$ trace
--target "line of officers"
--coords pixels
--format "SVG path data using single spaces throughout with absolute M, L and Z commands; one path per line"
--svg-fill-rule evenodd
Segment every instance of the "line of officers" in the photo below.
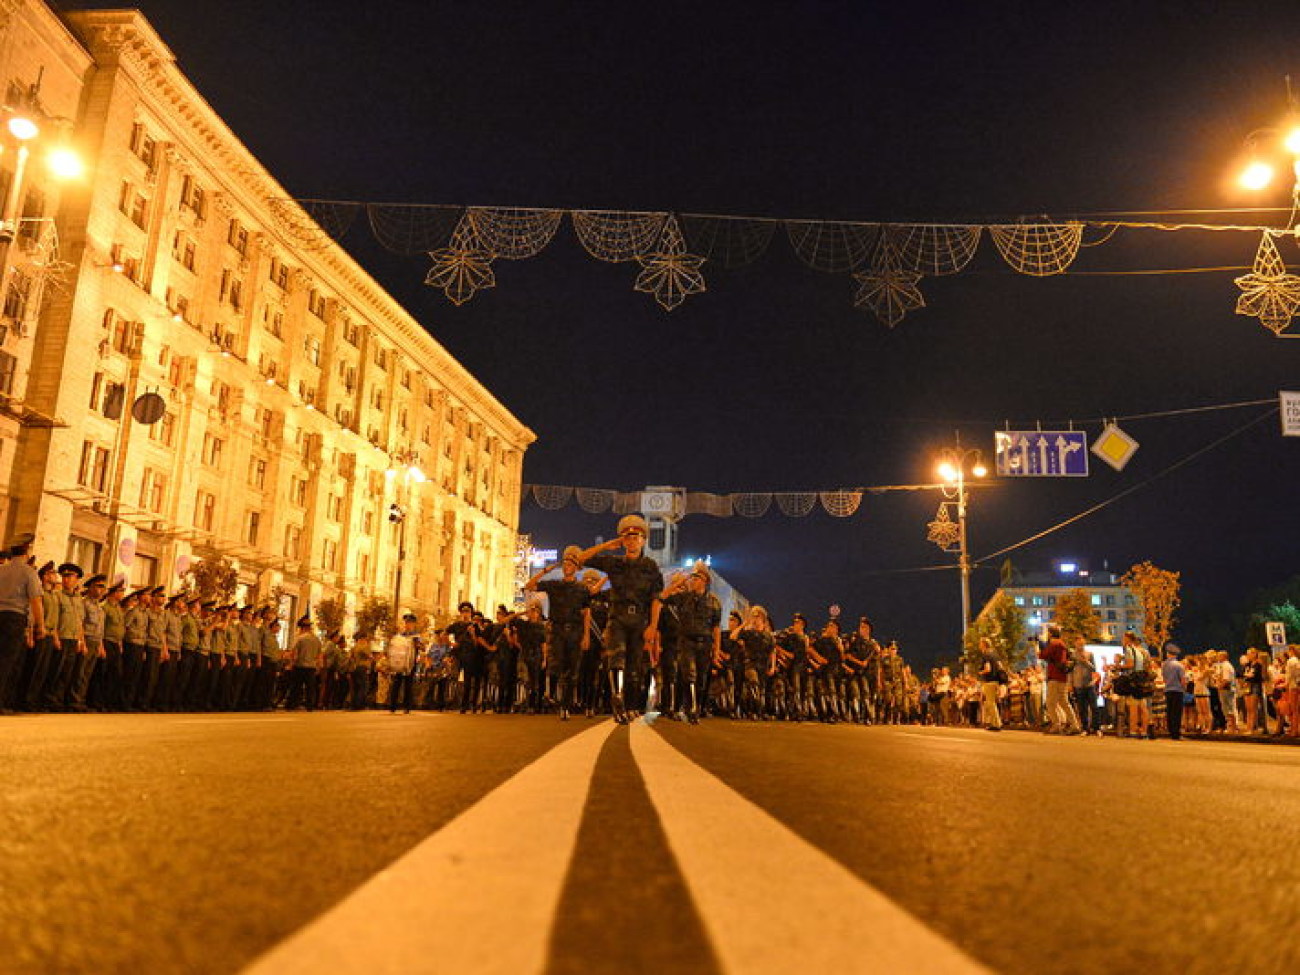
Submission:
M 288 695 L 312 704 L 314 688 L 305 680 L 294 680 L 300 670 L 316 671 L 326 651 L 305 617 L 298 621 L 298 636 L 286 655 L 280 644 L 281 623 L 273 608 L 258 610 L 251 606 L 220 605 L 188 595 L 167 596 L 161 586 L 127 592 L 123 583 L 108 584 L 103 574 L 85 579 L 80 565 L 47 563 L 32 573 L 40 583 L 36 604 L 28 604 L 19 630 L 15 611 L 5 606 L 4 588 L 25 564 L 13 557 L 0 569 L 0 708 L 6 711 L 163 710 L 253 710 L 273 707 L 281 668 L 289 663 Z

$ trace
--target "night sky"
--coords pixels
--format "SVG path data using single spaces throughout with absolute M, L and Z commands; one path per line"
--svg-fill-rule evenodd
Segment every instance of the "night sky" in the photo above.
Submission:
M 1249 199 L 1225 183 L 1250 131 L 1279 121 L 1286 109 L 1284 75 L 1299 70 L 1300 8 L 1293 3 L 1233 13 L 1216 3 L 962 5 L 845 3 L 762 4 L 218 3 L 160 0 L 140 4 L 198 89 L 289 192 L 299 197 L 394 202 L 676 211 L 845 220 L 970 222 L 1285 204 L 1286 188 Z M 497 286 L 458 309 L 422 284 L 428 262 L 385 253 L 359 222 L 342 243 L 539 438 L 525 461 L 525 481 L 633 490 L 654 483 L 712 492 L 822 489 L 931 480 L 934 452 L 955 437 L 990 454 L 994 428 L 1075 421 L 1096 434 L 1101 418 L 1274 397 L 1279 389 L 1300 389 L 1300 344 L 1274 339 L 1256 320 L 1233 315 L 1236 272 L 1145 276 L 1096 272 L 1250 265 L 1258 234 L 1126 231 L 1081 255 L 1071 274 L 1038 280 L 1011 272 L 987 240 L 965 273 L 920 284 L 928 305 L 891 330 L 852 306 L 853 279 L 806 268 L 779 235 L 759 263 L 732 273 L 704 266 L 709 291 L 669 314 L 632 288 L 635 266 L 601 264 L 582 253 L 566 221 L 552 246 L 534 260 L 496 263 Z M 1275 416 L 1104 510 L 1011 556 L 1028 570 L 1068 557 L 1121 570 L 1145 558 L 1184 574 L 1188 644 L 1213 608 L 1295 574 L 1300 440 L 1282 440 Z M 960 626 L 956 572 L 899 572 L 954 563 L 924 538 L 939 498 L 932 493 L 869 495 L 855 517 L 688 518 L 681 542 L 783 621 L 795 609 L 821 619 L 832 602 L 851 615 L 867 612 L 918 661 L 951 648 Z M 1140 483 L 1265 412 L 1259 407 L 1121 423 L 1142 448 L 1122 474 L 1094 459 L 1088 480 L 1007 482 L 981 490 L 972 505 L 971 553 L 983 557 Z M 548 548 L 609 533 L 614 519 L 524 504 L 521 527 Z M 997 586 L 996 560 L 975 573 L 975 607 Z M 1234 218 L 1249 224 L 1286 221 L 1276 213 Z M 1295 241 L 1280 244 L 1288 264 L 1300 264 Z

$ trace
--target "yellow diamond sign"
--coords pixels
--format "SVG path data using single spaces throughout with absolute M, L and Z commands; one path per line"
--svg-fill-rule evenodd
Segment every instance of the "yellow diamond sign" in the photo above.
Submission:
M 1118 428 L 1114 423 L 1109 423 L 1094 442 L 1091 449 L 1093 453 L 1116 470 L 1122 470 L 1139 448 L 1138 442 Z

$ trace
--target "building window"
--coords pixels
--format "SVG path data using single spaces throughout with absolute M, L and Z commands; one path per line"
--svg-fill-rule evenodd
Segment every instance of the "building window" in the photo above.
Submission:
M 88 575 L 98 572 L 103 548 L 101 544 L 92 540 L 73 535 L 69 537 L 67 560 L 82 567 Z
M 286 526 L 285 533 L 283 554 L 285 558 L 293 559 L 300 559 L 301 540 L 302 530 L 300 526 L 291 524 Z
M 242 256 L 246 256 L 248 245 L 248 230 L 236 219 L 232 218 L 229 223 L 227 239 L 227 243 Z
M 161 513 L 164 507 L 167 481 L 166 477 L 160 472 L 150 468 L 145 468 L 143 473 L 140 497 L 140 506 L 147 511 Z
M 268 279 L 275 284 L 282 290 L 287 290 L 289 285 L 289 267 L 277 258 L 272 258 L 268 270 Z
M 156 423 L 149 425 L 148 430 L 149 439 L 166 447 L 172 447 L 174 442 L 176 423 L 176 415 L 171 412 L 166 412 Z
M 300 507 L 305 507 L 307 502 L 308 484 L 306 479 L 294 477 L 291 481 L 289 494 L 291 503 Z
M 332 539 L 325 539 L 322 546 L 322 568 L 327 571 L 335 571 L 337 564 L 337 543 Z
M 324 319 L 326 312 L 326 300 L 322 293 L 317 289 L 310 289 L 308 297 L 308 309 L 311 314 L 318 318 Z
M 1042 596 L 1034 595 L 1031 599 L 1031 605 L 1035 607 L 1040 607 L 1044 605 L 1044 601 Z
M 1090 602 L 1092 606 L 1096 607 L 1102 605 L 1102 597 L 1098 594 L 1092 594 L 1090 598 Z
M 249 474 L 248 478 L 250 485 L 260 490 L 264 489 L 267 466 L 267 460 L 260 458 L 254 457 L 250 459 Z
M 354 347 L 359 347 L 360 331 L 358 324 L 354 322 L 349 321 L 344 323 L 343 330 L 343 336 L 346 342 Z
M 135 588 L 156 585 L 159 574 L 159 567 L 157 558 L 143 555 L 137 552 L 132 562 L 130 573 L 130 587 Z
M 371 509 L 367 508 L 362 511 L 362 520 L 361 529 L 363 534 L 368 536 L 373 533 L 373 513 Z
M 90 441 L 84 441 L 79 470 L 78 482 L 84 486 L 101 493 L 106 492 L 109 467 L 109 450 Z
M 205 216 L 206 206 L 206 196 L 203 189 L 192 176 L 187 175 L 183 178 L 179 204 L 180 208 L 191 211 L 196 217 L 201 218 Z
M 343 498 L 339 495 L 332 494 L 328 497 L 327 504 L 327 517 L 332 521 L 338 523 L 342 522 Z
M 1114 606 L 1116 603 L 1115 596 L 1112 594 L 1108 594 L 1104 596 L 1104 605 L 1108 606 Z
M 195 525 L 201 530 L 211 532 L 213 528 L 215 516 L 216 498 L 213 494 L 203 491 L 199 491 L 196 496 L 195 515 Z
M 220 468 L 224 443 L 222 439 L 214 436 L 210 433 L 205 433 L 202 451 L 202 460 L 204 464 L 216 468 Z
M 17 364 L 16 357 L 6 352 L 0 351 L 0 395 L 12 396 Z
M 320 363 L 322 346 L 319 338 L 312 335 L 307 335 L 304 339 L 304 351 L 307 358 L 312 364 L 319 367 Z
M 156 160 L 157 141 L 147 133 L 143 124 L 137 122 L 132 129 L 130 146 L 131 150 L 151 171 L 154 167 Z
M 370 574 L 370 559 L 369 554 L 364 552 L 358 554 L 358 571 L 360 578 L 364 581 L 368 579 Z
M 32 279 L 20 270 L 15 269 L 10 272 L 9 284 L 4 297 L 3 313 L 6 318 L 21 322 L 26 320 L 29 308 L 29 303 L 32 287 Z
M 246 517 L 244 538 L 248 545 L 256 545 L 260 528 L 261 514 L 257 511 L 249 511 Z

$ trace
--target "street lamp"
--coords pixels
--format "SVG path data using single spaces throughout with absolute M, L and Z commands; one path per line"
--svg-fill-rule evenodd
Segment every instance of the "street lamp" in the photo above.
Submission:
M 941 502 L 935 520 L 928 525 L 928 539 L 945 551 L 958 553 L 962 602 L 962 633 L 963 639 L 970 622 L 970 593 L 969 588 L 970 564 L 967 541 L 968 492 L 967 477 L 984 478 L 988 472 L 982 460 L 982 452 L 977 449 L 961 447 L 958 439 L 957 446 L 940 451 L 936 471 L 941 479 L 940 487 L 946 500 Z
M 399 451 L 392 456 L 392 466 L 385 472 L 386 480 L 396 485 L 397 497 L 388 507 L 388 521 L 397 526 L 398 533 L 393 606 L 393 625 L 395 631 L 399 618 L 402 589 L 402 570 L 406 555 L 405 543 L 409 484 L 421 484 L 428 478 L 416 463 L 417 459 L 413 451 Z

